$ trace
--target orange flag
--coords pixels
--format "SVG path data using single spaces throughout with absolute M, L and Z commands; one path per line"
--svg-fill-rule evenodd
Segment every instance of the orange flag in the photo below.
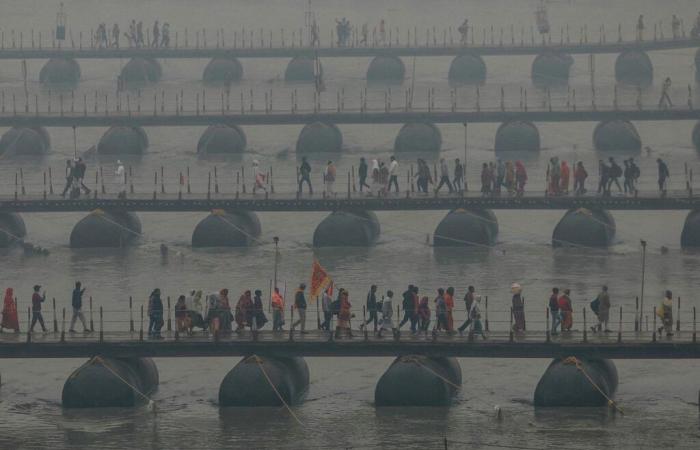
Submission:
M 312 268 L 311 285 L 310 294 L 310 298 L 315 298 L 319 296 L 323 290 L 328 284 L 332 282 L 331 278 L 317 260 L 314 260 Z

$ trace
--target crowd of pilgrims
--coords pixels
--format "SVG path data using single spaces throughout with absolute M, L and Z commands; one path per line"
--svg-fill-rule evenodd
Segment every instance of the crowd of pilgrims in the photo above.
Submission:
M 161 47 L 166 48 L 170 46 L 170 26 L 168 22 L 163 22 L 162 27 L 156 19 L 150 30 L 144 31 L 143 22 L 132 19 L 129 25 L 129 31 L 122 33 L 128 42 L 128 47 Z M 98 48 L 120 48 L 121 32 L 119 24 L 115 23 L 109 32 L 105 23 L 100 23 L 95 31 L 95 41 Z M 151 36 L 150 40 L 147 36 Z
M 411 334 L 446 333 L 463 335 L 466 331 L 471 339 L 478 336 L 486 340 L 485 328 L 482 323 L 482 296 L 477 294 L 474 286 L 468 286 L 464 298 L 464 322 L 457 328 L 454 320 L 456 292 L 454 287 L 438 288 L 432 302 L 429 295 L 421 295 L 418 286 L 410 284 L 401 296 L 400 305 L 394 302 L 394 293 L 391 289 L 381 296 L 376 285 L 371 285 L 366 297 L 359 329 L 368 332 L 370 324 L 377 338 L 389 332 L 395 337 L 404 325 L 409 324 Z M 178 297 L 174 308 L 176 331 L 189 336 L 198 328 L 216 334 L 242 333 L 246 328 L 255 331 L 263 329 L 268 322 L 262 290 L 244 291 L 234 306 L 230 301 L 228 288 L 206 295 L 199 289 Z M 335 316 L 335 337 L 353 337 L 351 321 L 355 318 L 347 289 L 339 288 L 334 296 L 335 286 L 331 283 L 323 292 L 320 301 L 317 325 L 320 330 L 331 332 Z M 574 310 L 570 290 L 554 287 L 548 301 L 548 319 L 552 335 L 572 331 Z M 610 333 L 609 323 L 612 306 L 611 297 L 607 286 L 603 286 L 589 306 L 598 321 L 591 328 L 593 332 Z M 165 315 L 161 289 L 154 289 L 148 299 L 148 337 L 160 340 Z M 522 285 L 514 282 L 511 286 L 511 332 L 520 334 L 526 331 L 525 304 Z M 0 332 L 9 329 L 19 334 L 20 328 L 17 303 L 13 288 L 7 288 L 3 302 Z M 306 285 L 302 282 L 294 293 L 294 299 L 289 311 L 292 320 L 291 331 L 299 327 L 301 334 L 306 334 Z M 673 337 L 673 294 L 668 289 L 654 311 L 661 323 L 657 333 Z M 74 334 L 77 321 L 81 322 L 84 332 L 90 332 L 83 313 L 83 297 L 87 289 L 77 281 L 71 297 L 72 315 L 69 332 Z M 285 298 L 278 288 L 274 288 L 268 306 L 272 313 L 272 332 L 282 332 L 285 324 Z M 42 313 L 42 306 L 47 297 L 39 285 L 34 285 L 31 299 L 31 321 L 28 332 L 33 332 L 36 324 L 40 325 L 44 333 L 48 333 Z M 401 320 L 392 316 L 401 309 L 404 313 Z

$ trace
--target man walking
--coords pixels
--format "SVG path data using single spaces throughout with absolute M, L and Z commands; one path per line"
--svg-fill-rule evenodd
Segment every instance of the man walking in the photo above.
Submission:
M 474 305 L 474 302 L 476 298 L 475 290 L 475 286 L 469 286 L 466 293 L 464 298 L 465 304 L 466 318 L 464 322 L 458 329 L 460 336 L 462 336 L 464 331 L 472 324 L 471 311 Z
M 366 307 L 367 309 L 368 318 L 361 327 L 362 330 L 367 324 L 373 323 L 374 330 L 376 333 L 377 329 L 378 318 L 377 311 L 377 301 L 376 297 L 377 285 L 371 285 L 370 290 L 367 295 Z
M 415 307 L 415 302 L 414 298 L 415 288 L 413 285 L 409 285 L 407 290 L 402 294 L 403 299 L 402 301 L 402 305 L 404 313 L 404 316 L 398 327 L 400 330 L 406 322 L 410 321 L 411 332 L 415 334 L 416 330 Z
M 322 297 L 322 309 L 324 320 L 321 325 L 321 329 L 326 331 L 330 331 L 331 320 L 333 315 L 332 306 L 333 301 L 330 292 L 330 288 L 324 290 Z
M 299 324 L 301 329 L 301 334 L 307 334 L 305 329 L 306 313 L 307 305 L 304 293 L 306 286 L 304 283 L 301 283 L 295 294 L 295 299 L 294 306 L 298 313 L 299 319 L 291 325 L 293 331 Z
M 388 185 L 387 192 L 390 192 L 392 185 L 395 187 L 395 192 L 397 193 L 399 192 L 398 179 L 397 175 L 398 171 L 398 163 L 394 155 L 390 157 L 389 172 L 389 180 Z
M 75 163 L 74 175 L 79 184 L 84 190 L 86 195 L 91 193 L 90 189 L 84 184 L 84 179 L 87 169 L 85 162 L 79 157 Z
M 77 319 L 80 319 L 83 327 L 84 332 L 89 332 L 84 315 L 82 312 L 82 298 L 86 288 L 82 288 L 81 282 L 75 282 L 75 288 L 72 293 L 72 303 L 73 313 L 70 325 L 69 333 L 74 333 L 76 332 L 74 328 Z
M 598 307 L 597 311 L 598 321 L 598 325 L 592 327 L 592 331 L 603 331 L 607 333 L 611 331 L 608 327 L 609 315 L 611 307 L 611 303 L 609 294 L 607 286 L 602 286 L 602 289 L 600 293 L 597 298 Z
M 308 186 L 309 191 L 309 195 L 312 195 L 313 193 L 310 177 L 311 170 L 311 166 L 308 162 L 306 157 L 302 157 L 302 163 L 299 169 L 300 178 L 298 185 L 298 193 L 301 194 L 302 190 L 303 183 L 306 182 Z
M 368 173 L 368 166 L 364 157 L 361 157 L 359 166 L 358 170 L 359 182 L 359 191 L 363 193 L 363 186 L 371 190 L 371 188 L 366 182 L 367 177 Z
M 73 163 L 69 158 L 66 162 L 65 174 L 66 182 L 64 189 L 61 195 L 63 197 L 65 197 L 66 193 L 71 189 L 75 175 L 75 168 Z
M 556 286 L 552 290 L 552 294 L 549 299 L 549 307 L 551 318 L 551 335 L 559 335 L 557 329 L 561 323 L 561 317 L 559 311 L 559 290 Z
M 30 333 L 33 333 L 34 327 L 37 322 L 38 321 L 44 333 L 48 332 L 47 331 L 41 311 L 42 304 L 46 299 L 46 293 L 40 294 L 39 292 L 42 286 L 38 285 L 33 286 L 32 305 L 32 318 L 30 328 Z
M 453 187 L 449 177 L 449 169 L 447 163 L 444 158 L 440 158 L 440 180 L 435 192 L 438 193 L 443 185 L 446 184 L 449 190 L 449 194 L 453 192 Z
M 670 173 L 667 164 L 660 158 L 657 159 L 658 171 L 658 182 L 659 190 L 662 195 L 665 195 L 667 187 L 666 184 L 668 178 L 670 178 Z
M 460 191 L 464 191 L 464 185 L 465 187 L 464 178 L 464 168 L 458 157 L 455 161 L 453 184 L 454 189 Z
M 662 91 L 658 106 L 660 108 L 668 109 L 669 107 L 673 107 L 673 104 L 669 95 L 669 91 L 672 83 L 670 77 L 667 77 L 664 82 L 662 86 Z
M 273 331 L 282 331 L 284 322 L 284 299 L 280 293 L 278 287 L 275 287 L 273 292 L 271 301 L 272 305 L 273 315 Z

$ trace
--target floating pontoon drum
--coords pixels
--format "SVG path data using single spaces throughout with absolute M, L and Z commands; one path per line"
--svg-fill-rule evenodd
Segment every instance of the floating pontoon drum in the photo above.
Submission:
M 437 126 L 431 123 L 410 123 L 402 126 L 395 140 L 394 147 L 394 151 L 399 152 L 420 152 L 430 153 L 441 151 L 442 139 L 441 132 Z

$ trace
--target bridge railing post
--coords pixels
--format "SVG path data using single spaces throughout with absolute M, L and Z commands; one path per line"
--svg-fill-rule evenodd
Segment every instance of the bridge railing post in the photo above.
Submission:
M 56 309 L 56 302 L 55 298 L 52 298 L 53 321 L 53 326 L 54 332 L 57 332 L 58 330 L 57 316 Z
M 485 331 L 489 332 L 489 328 L 488 309 L 488 296 L 485 296 Z
M 168 296 L 167 299 L 167 331 L 172 331 L 172 327 L 171 308 L 171 303 L 170 296 Z
M 63 308 L 62 309 L 62 322 L 61 329 L 60 342 L 63 343 L 65 342 L 65 329 L 66 315 L 66 311 L 65 307 Z
M 587 327 L 587 321 L 586 308 L 583 308 L 583 342 L 586 343 L 588 342 Z
M 676 313 L 677 317 L 676 326 L 676 331 L 680 331 L 680 316 L 681 302 L 681 298 L 682 297 L 678 296 L 677 303 L 677 309 Z
M 294 307 L 293 303 L 290 307 L 290 323 L 289 336 L 289 340 L 290 342 L 294 340 L 293 336 L 294 330 Z
M 367 320 L 366 319 L 366 307 L 364 304 L 362 308 L 363 312 L 363 325 L 360 327 L 363 329 L 364 333 L 364 340 L 367 341 L 368 339 L 368 332 L 366 324 Z
M 214 167 L 214 190 L 215 194 L 219 194 L 218 174 L 218 169 L 216 165 Z
M 23 196 L 26 195 L 26 190 L 24 182 L 23 172 L 23 168 L 21 167 L 20 167 L 20 177 L 21 193 Z
M 28 306 L 27 307 L 27 344 L 31 342 L 32 342 L 32 330 L 31 326 L 32 320 L 32 308 Z
M 140 307 L 140 326 L 139 337 L 139 341 L 143 341 L 144 337 L 144 309 L 142 304 Z
M 619 318 L 618 331 L 618 335 L 617 339 L 618 343 L 621 343 L 622 341 L 622 306 L 620 306 L 619 311 Z
M 93 301 L 92 297 L 93 296 L 89 297 L 89 306 L 90 326 L 90 331 L 94 332 L 93 310 Z
M 693 327 L 692 342 L 695 343 L 696 343 L 696 308 L 694 305 L 693 310 Z
M 551 339 L 550 334 L 550 321 L 549 308 L 545 308 L 545 318 L 546 316 L 545 324 L 545 328 L 546 342 L 549 343 Z
M 103 312 L 103 308 L 104 307 L 100 306 L 99 313 L 100 324 L 99 337 L 99 342 L 103 344 L 104 338 L 104 331 Z
M 635 330 L 633 331 L 637 332 L 641 331 L 641 327 L 639 309 L 639 298 L 638 295 L 635 299 L 635 315 L 634 322 Z
M 133 298 L 131 295 L 129 298 L 129 314 L 130 320 L 129 318 L 130 326 L 130 332 L 134 333 L 134 328 L 133 309 Z
M 653 309 L 653 325 L 652 342 L 656 342 L 657 338 L 656 319 L 656 306 L 654 306 Z

